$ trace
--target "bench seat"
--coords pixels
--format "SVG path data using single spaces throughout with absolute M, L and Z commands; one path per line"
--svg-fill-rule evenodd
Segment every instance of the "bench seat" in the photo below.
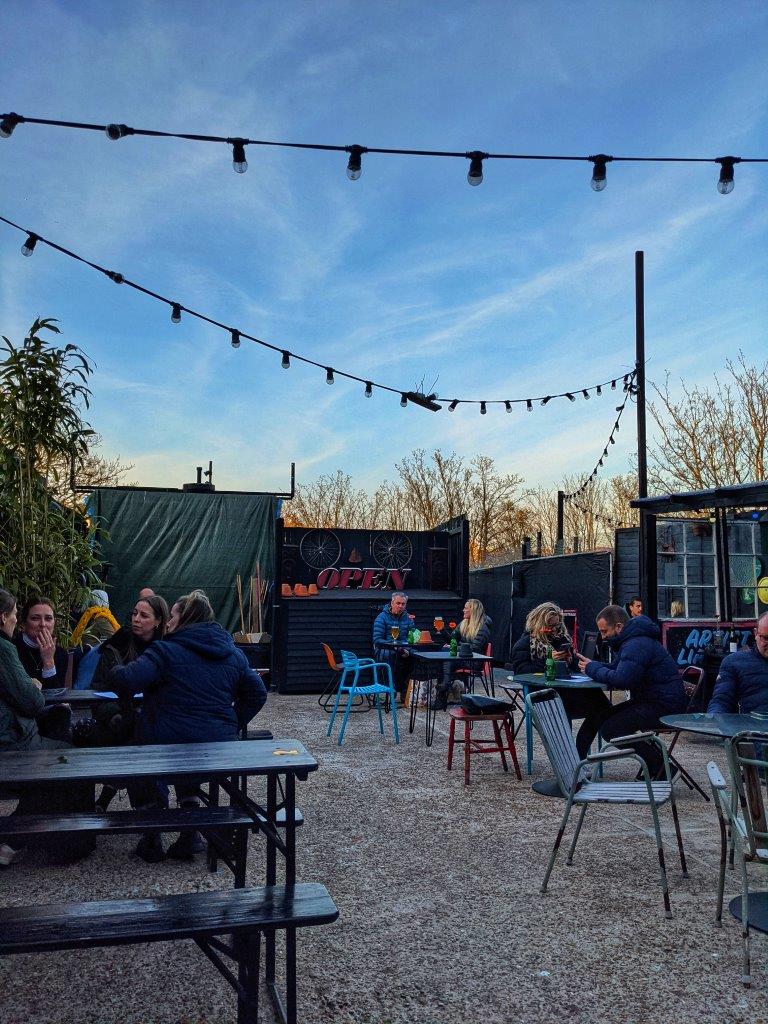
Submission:
M 11 815 L 0 819 L 0 836 L 6 839 L 19 838 L 30 838 L 50 833 L 74 832 L 115 833 L 131 833 L 149 831 L 173 832 L 188 830 L 201 830 L 254 825 L 251 817 L 238 809 L 228 806 L 209 807 L 158 809 L 127 811 L 75 813 L 36 815 Z
M 338 910 L 324 886 L 318 883 L 303 883 L 290 887 L 275 886 L 187 893 L 146 898 L 25 906 L 0 909 L 0 955 L 119 945 L 190 938 L 199 939 L 231 933 L 321 925 L 338 919 Z

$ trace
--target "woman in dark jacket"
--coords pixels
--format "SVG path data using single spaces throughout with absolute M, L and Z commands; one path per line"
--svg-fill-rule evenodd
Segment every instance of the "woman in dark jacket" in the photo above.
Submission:
M 547 654 L 551 647 L 553 660 L 567 663 L 569 668 L 576 667 L 571 636 L 565 627 L 562 609 L 553 602 L 544 602 L 530 611 L 526 619 L 526 629 L 514 646 L 511 653 L 511 666 L 514 674 L 544 673 Z M 559 688 L 558 692 L 569 720 L 591 717 L 605 712 L 612 707 L 604 691 L 593 689 L 569 689 Z M 588 729 L 579 731 L 576 742 L 581 757 L 586 756 L 594 736 Z
M 253 718 L 266 702 L 266 689 L 258 673 L 249 666 L 243 653 L 237 649 L 230 635 L 215 620 L 211 606 L 204 592 L 195 591 L 177 600 L 171 611 L 166 639 L 157 641 L 134 662 L 112 669 L 110 679 L 113 689 L 126 696 L 143 691 L 144 698 L 136 735 L 140 743 L 186 743 L 236 739 L 239 730 Z M 167 852 L 178 859 L 188 859 L 199 849 L 200 838 L 193 833 L 183 833 Z M 138 844 L 137 853 L 148 861 L 159 861 L 164 855 L 160 834 L 147 834 Z M 195 784 L 178 784 L 176 788 L 177 801 L 181 806 L 197 804 Z M 157 803 L 157 791 L 137 790 L 131 798 L 144 807 Z

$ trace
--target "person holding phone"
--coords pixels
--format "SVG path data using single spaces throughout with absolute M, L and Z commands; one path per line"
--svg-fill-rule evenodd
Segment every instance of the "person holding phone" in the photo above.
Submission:
M 530 611 L 526 619 L 525 631 L 514 645 L 511 655 L 511 663 L 514 674 L 544 673 L 548 650 L 552 648 L 552 657 L 556 662 L 565 663 L 569 669 L 577 669 L 577 658 L 574 654 L 573 641 L 565 626 L 563 610 L 553 602 L 544 602 Z M 612 706 L 603 691 L 594 689 L 563 689 L 557 689 L 570 723 L 575 719 L 586 719 L 577 735 L 576 743 L 580 758 L 587 755 L 594 736 L 592 729 L 584 726 Z

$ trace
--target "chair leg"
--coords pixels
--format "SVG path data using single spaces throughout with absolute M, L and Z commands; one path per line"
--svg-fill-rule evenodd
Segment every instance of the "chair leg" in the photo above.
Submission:
M 684 879 L 689 877 L 685 855 L 684 851 L 678 812 L 673 788 L 672 787 L 670 800 L 678 847 L 682 873 Z
M 503 721 L 503 726 L 507 742 L 507 748 L 511 756 L 518 781 L 522 781 L 522 776 L 518 760 L 514 737 L 510 724 L 510 717 L 513 725 L 515 720 L 509 712 L 505 717 Z
M 727 832 L 724 818 L 719 805 L 719 797 L 716 796 L 716 800 L 718 813 L 718 821 L 720 833 L 720 858 L 719 863 L 718 886 L 715 922 L 716 926 L 722 927 L 722 916 L 724 893 L 725 872 L 726 868 L 728 843 L 727 842 Z
M 648 784 L 650 800 L 650 806 L 653 822 L 657 847 L 659 865 L 660 879 L 662 888 L 665 912 L 665 918 L 671 918 L 672 916 L 668 883 L 663 845 L 661 835 L 657 806 L 650 788 L 650 784 Z
M 541 894 L 546 893 L 548 883 L 563 837 L 564 833 L 573 803 L 573 792 L 571 792 L 568 798 L 561 823 L 555 841 L 540 890 Z
M 343 742 L 344 735 L 347 726 L 352 705 L 355 693 L 354 686 L 348 691 L 347 697 L 347 701 L 338 740 L 340 746 Z
M 380 733 L 383 737 L 384 733 L 384 726 L 382 709 L 381 702 L 381 694 L 376 693 L 375 696 L 375 706 L 378 714 L 379 728 Z
M 492 725 L 497 746 L 505 773 L 509 771 L 506 760 L 500 726 L 498 720 L 493 720 Z
M 568 866 L 572 866 L 574 853 L 586 813 L 588 805 L 587 803 L 583 803 L 581 809 L 574 834 L 572 840 L 567 857 L 566 862 Z
M 327 737 L 330 737 L 332 732 L 339 706 L 340 700 L 343 690 L 342 684 L 343 682 L 343 675 L 340 679 L 332 712 L 330 718 L 326 733 Z
M 741 884 L 742 889 L 741 898 L 742 920 L 742 974 L 741 981 L 746 988 L 751 986 L 750 939 L 748 912 L 748 882 L 746 861 L 744 848 L 740 848 Z
M 471 738 L 471 722 L 464 720 L 464 781 L 465 785 L 469 785 L 470 781 Z
M 447 769 L 450 771 L 452 767 L 455 739 L 455 731 L 456 719 L 452 715 L 450 719 L 449 730 L 447 763 Z

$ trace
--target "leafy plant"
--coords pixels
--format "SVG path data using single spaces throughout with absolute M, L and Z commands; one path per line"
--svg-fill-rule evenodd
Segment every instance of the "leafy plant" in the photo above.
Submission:
M 60 347 L 45 340 L 42 333 L 60 334 L 54 319 L 35 320 L 22 344 L 17 346 L 4 336 L 0 364 L 0 584 L 16 595 L 20 603 L 32 594 L 45 594 L 54 601 L 62 626 L 68 624 L 70 608 L 83 603 L 89 590 L 98 584 L 98 562 L 93 544 L 93 531 L 73 500 L 66 502 L 53 498 L 54 488 L 60 495 L 66 482 L 66 467 L 74 467 L 88 456 L 89 443 L 96 435 L 83 418 L 83 410 L 88 408 L 91 394 L 88 382 L 93 368 L 84 354 L 74 343 Z

